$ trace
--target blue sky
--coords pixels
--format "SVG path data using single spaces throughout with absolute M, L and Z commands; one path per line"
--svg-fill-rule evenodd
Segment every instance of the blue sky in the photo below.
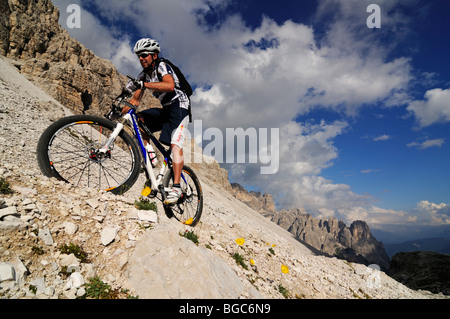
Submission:
M 222 165 L 229 171 L 230 179 L 249 188 L 272 194 L 279 208 L 302 207 L 315 216 L 325 218 L 334 216 L 348 223 L 360 219 L 367 221 L 372 230 L 404 232 L 418 236 L 445 235 L 450 237 L 450 172 L 448 165 L 450 158 L 450 61 L 448 57 L 450 50 L 450 2 L 442 0 L 383 0 L 238 1 L 234 0 L 95 1 L 53 0 L 61 12 L 60 24 L 73 36 L 99 56 L 111 60 L 122 74 L 138 74 L 140 65 L 131 50 L 136 40 L 142 37 L 153 37 L 161 43 L 163 56 L 168 57 L 179 65 L 196 89 L 192 98 L 194 117 L 202 122 L 203 128 L 280 128 L 279 168 L 276 174 L 265 175 L 260 172 L 261 163 L 252 164 L 226 163 Z M 74 2 L 81 5 L 81 28 L 69 28 L 66 22 L 70 14 L 65 9 Z M 381 28 L 368 28 L 366 21 L 371 14 L 366 7 L 377 3 L 381 12 Z M 432 232 L 419 233 L 424 228 Z

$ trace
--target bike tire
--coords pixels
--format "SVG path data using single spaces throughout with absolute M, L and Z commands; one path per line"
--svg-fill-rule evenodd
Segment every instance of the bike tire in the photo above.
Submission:
M 37 147 L 37 159 L 39 167 L 43 174 L 48 177 L 54 177 L 81 188 L 88 187 L 108 191 L 115 194 L 122 194 L 131 188 L 136 181 L 140 172 L 141 160 L 139 149 L 134 139 L 126 132 L 122 130 L 107 154 L 100 154 L 93 151 L 104 143 L 116 126 L 116 124 L 104 118 L 90 115 L 75 115 L 60 119 L 48 127 L 40 137 Z
M 193 170 L 187 166 L 183 166 L 181 182 L 182 196 L 176 204 L 168 205 L 164 205 L 166 215 L 173 217 L 182 223 L 193 227 L 198 223 L 201 217 L 203 208 L 203 195 L 200 182 Z M 169 169 L 163 177 L 163 185 L 165 189 L 169 189 L 173 184 L 173 169 Z

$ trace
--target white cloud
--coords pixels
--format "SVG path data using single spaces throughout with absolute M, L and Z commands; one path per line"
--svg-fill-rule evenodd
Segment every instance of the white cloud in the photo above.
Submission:
M 435 139 L 427 140 L 423 142 L 412 142 L 406 145 L 409 147 L 415 147 L 422 150 L 425 149 L 436 146 L 436 147 L 440 147 L 445 143 L 445 139 L 441 138 L 437 139 Z
M 386 135 L 383 135 L 373 138 L 373 141 L 385 141 L 391 139 L 391 136 L 384 134 Z
M 436 225 L 447 224 L 445 225 L 450 225 L 450 204 L 443 203 L 437 204 L 425 200 L 417 203 L 417 212 L 422 215 L 422 218 L 425 218 L 428 223 Z
M 374 173 L 375 172 L 379 172 L 379 170 L 377 169 L 367 169 L 365 170 L 361 170 L 361 173 L 364 174 Z
M 445 123 L 450 122 L 450 89 L 445 89 L 435 88 L 437 89 L 428 90 L 425 95 L 425 100 L 411 102 L 406 109 L 413 114 L 421 127 L 425 127 L 437 123 Z
M 364 220 L 376 229 L 384 229 L 388 225 L 404 226 L 411 231 L 418 231 L 426 226 L 441 226 L 450 225 L 450 204 L 443 203 L 437 204 L 425 200 L 417 203 L 416 208 L 408 212 L 381 208 L 373 206 L 367 208 L 363 207 L 356 207 L 345 216 L 352 218 L 350 220 L 359 219 Z

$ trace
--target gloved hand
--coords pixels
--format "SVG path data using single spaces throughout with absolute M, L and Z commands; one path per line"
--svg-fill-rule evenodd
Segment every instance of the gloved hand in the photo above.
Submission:
M 136 88 L 136 90 L 140 90 L 145 89 L 144 83 L 145 83 L 144 81 L 140 80 L 135 80 L 137 81 L 133 81 L 133 84 Z
M 131 78 L 126 87 L 126 90 L 131 93 L 139 89 L 140 90 L 145 89 L 144 83 L 145 83 L 144 81 L 139 79 L 135 79 L 130 76 L 127 77 Z

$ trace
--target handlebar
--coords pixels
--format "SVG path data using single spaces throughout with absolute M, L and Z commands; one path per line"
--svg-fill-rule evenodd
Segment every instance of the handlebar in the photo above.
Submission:
M 134 109 L 138 108 L 134 105 L 133 105 L 125 100 L 127 98 L 131 96 L 132 94 L 131 92 L 124 88 L 123 87 L 121 94 L 115 98 L 115 99 L 111 106 L 111 110 L 106 114 L 104 116 L 109 119 L 112 120 L 116 119 L 122 116 L 122 108 L 121 106 L 122 104 L 130 108 Z M 126 76 L 133 82 L 137 81 L 138 80 L 129 75 Z
M 126 76 L 130 79 L 130 80 L 134 82 L 138 80 L 137 79 L 129 75 Z

